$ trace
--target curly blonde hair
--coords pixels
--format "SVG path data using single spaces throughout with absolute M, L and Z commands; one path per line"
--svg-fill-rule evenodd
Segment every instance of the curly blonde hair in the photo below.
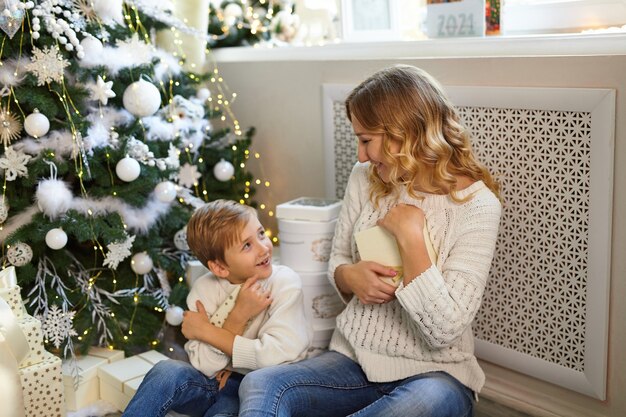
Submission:
M 234 201 L 218 199 L 210 202 L 196 209 L 190 219 L 187 226 L 187 240 L 189 247 L 203 265 L 207 266 L 209 261 L 218 261 L 226 265 L 225 254 L 226 250 L 239 242 L 243 230 L 250 220 L 257 215 L 256 209 Z
M 382 197 L 396 193 L 402 185 L 412 197 L 419 198 L 415 191 L 438 194 L 450 194 L 453 200 L 461 202 L 470 198 L 461 199 L 456 196 L 457 176 L 464 176 L 483 181 L 487 187 L 499 197 L 499 185 L 483 164 L 479 162 L 472 149 L 468 131 L 461 123 L 454 107 L 437 81 L 425 71 L 410 65 L 397 65 L 377 72 L 357 86 L 346 99 L 345 104 L 348 119 L 356 118 L 364 128 L 373 133 L 383 135 L 382 152 L 385 164 L 390 167 L 389 181 L 385 183 L 371 166 L 369 175 L 372 185 L 370 197 L 376 205 Z M 392 139 L 401 143 L 400 152 L 391 154 L 389 145 Z

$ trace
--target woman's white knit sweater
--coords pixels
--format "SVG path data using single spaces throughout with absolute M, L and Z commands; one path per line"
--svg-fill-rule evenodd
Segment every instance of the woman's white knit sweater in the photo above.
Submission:
M 437 265 L 433 265 L 405 287 L 401 284 L 396 291 L 396 300 L 380 305 L 364 305 L 355 296 L 344 300 L 348 305 L 337 318 L 337 326 L 330 344 L 330 349 L 346 355 L 359 363 L 371 382 L 388 382 L 431 371 L 445 371 L 475 392 L 479 392 L 484 383 L 484 375 L 474 355 L 474 344 L 471 324 L 480 306 L 494 252 L 501 210 L 500 201 L 480 180 L 459 193 L 459 197 L 472 196 L 468 201 L 458 204 L 447 195 L 421 194 L 424 199 L 414 199 L 404 193 L 398 199 L 384 198 L 375 209 L 369 198 L 368 163 L 357 163 L 350 176 L 335 233 L 329 269 L 332 284 L 335 270 L 339 265 L 357 263 L 360 259 L 354 238 L 355 233 L 372 227 L 398 202 L 415 205 L 423 210 L 431 240 L 438 255 Z

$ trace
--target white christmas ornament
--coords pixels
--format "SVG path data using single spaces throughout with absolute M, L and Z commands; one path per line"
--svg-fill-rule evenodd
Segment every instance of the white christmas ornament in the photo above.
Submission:
M 220 181 L 225 182 L 230 180 L 234 174 L 235 170 L 234 166 L 229 162 L 223 159 L 214 166 L 213 172 L 214 176 Z
M 173 326 L 177 326 L 181 324 L 183 320 L 183 310 L 180 306 L 172 305 L 167 308 L 165 314 L 166 320 L 169 324 Z
M 159 91 L 155 85 L 147 81 L 141 79 L 129 85 L 125 90 L 123 96 L 123 103 L 125 108 L 132 114 L 137 117 L 143 117 L 150 116 L 157 112 L 161 105 L 161 96 Z
M 73 200 L 73 196 L 71 191 L 66 183 L 60 180 L 54 179 L 46 179 L 39 182 L 36 193 L 36 199 L 39 209 L 50 218 L 54 219 L 68 211 L 72 205 Z
M 5 202 L 5 198 L 4 197 L 0 199 L 0 224 L 5 223 L 3 222 L 7 219 L 9 210 L 9 206 L 7 202 Z
M 224 21 L 229 27 L 235 24 L 238 18 L 239 18 L 243 15 L 243 11 L 240 5 L 233 3 L 229 3 L 223 10 Z
M 96 84 L 90 86 L 91 90 L 91 99 L 100 101 L 102 105 L 107 105 L 108 99 L 117 96 L 112 90 L 113 81 L 109 81 L 105 82 L 103 78 L 99 74 L 96 81 Z
M 174 244 L 176 248 L 180 250 L 187 251 L 190 249 L 188 245 L 187 238 L 187 228 L 185 227 L 174 234 Z
M 46 233 L 45 239 L 46 245 L 52 249 L 57 250 L 63 248 L 67 244 L 68 238 L 67 234 L 60 228 L 53 228 Z
M 155 187 L 155 193 L 158 200 L 162 202 L 167 203 L 171 202 L 175 199 L 177 194 L 176 187 L 172 182 L 168 181 L 164 181 L 160 183 Z
M 7 251 L 7 258 L 10 264 L 19 267 L 23 266 L 29 263 L 33 257 L 33 253 L 31 247 L 27 244 L 22 242 L 18 242 L 10 247 Z
M 50 127 L 50 123 L 48 119 L 44 114 L 40 113 L 38 109 L 34 109 L 33 113 L 27 116 L 24 121 L 24 128 L 27 133 L 35 138 L 39 138 L 43 136 L 48 133 Z
M 141 168 L 139 162 L 132 158 L 127 156 L 119 161 L 116 165 L 116 173 L 118 177 L 122 180 L 126 182 L 131 182 L 138 178 L 141 172 Z
M 83 58 L 93 59 L 98 56 L 103 52 L 103 45 L 101 41 L 93 36 L 89 35 L 84 38 L 84 39 L 80 41 L 80 45 L 83 47 L 84 56 Z
M 205 101 L 209 98 L 211 97 L 211 93 L 209 89 L 207 88 L 199 88 L 196 93 L 196 97 L 200 100 Z
M 134 255 L 131 259 L 131 269 L 136 273 L 141 275 L 149 273 L 153 267 L 153 262 L 150 256 L 145 252 L 141 252 Z

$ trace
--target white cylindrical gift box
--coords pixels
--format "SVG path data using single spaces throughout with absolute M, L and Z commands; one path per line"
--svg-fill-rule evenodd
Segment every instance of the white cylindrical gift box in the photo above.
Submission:
M 278 223 L 280 243 L 281 259 L 281 263 L 299 272 L 322 272 L 327 270 L 336 221 L 336 219 L 325 222 L 317 222 L 297 220 L 288 220 L 279 218 Z
M 318 331 L 323 329 L 334 328 L 336 316 L 343 310 L 344 304 L 329 281 L 327 275 L 326 271 L 313 273 L 299 272 L 303 287 L 303 293 L 305 312 L 307 318 L 311 324 L 314 331 Z

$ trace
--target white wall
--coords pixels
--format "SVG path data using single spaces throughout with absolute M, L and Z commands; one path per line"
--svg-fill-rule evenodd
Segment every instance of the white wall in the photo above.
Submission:
M 218 66 L 228 85 L 239 96 L 233 107 L 242 126 L 256 126 L 257 133 L 253 141 L 253 149 L 261 153 L 260 167 L 251 162 L 251 169 L 262 173 L 272 184 L 269 189 L 260 189 L 257 199 L 271 206 L 301 196 L 325 196 L 325 185 L 322 113 L 322 83 L 357 83 L 378 69 L 397 63 L 409 63 L 425 69 L 445 85 L 488 86 L 529 86 L 611 88 L 617 90 L 611 282 L 608 390 L 607 400 L 602 402 L 488 363 L 482 363 L 489 379 L 482 394 L 537 415 L 548 416 L 623 417 L 626 413 L 626 396 L 622 387 L 626 386 L 626 304 L 622 301 L 626 295 L 626 222 L 623 215 L 626 211 L 626 78 L 626 54 L 599 56 L 552 56 L 447 58 L 443 57 L 389 59 L 335 59 L 329 62 L 314 57 L 297 61 L 271 60 L 221 59 L 218 52 Z M 276 230 L 274 220 L 264 215 L 263 222 Z

